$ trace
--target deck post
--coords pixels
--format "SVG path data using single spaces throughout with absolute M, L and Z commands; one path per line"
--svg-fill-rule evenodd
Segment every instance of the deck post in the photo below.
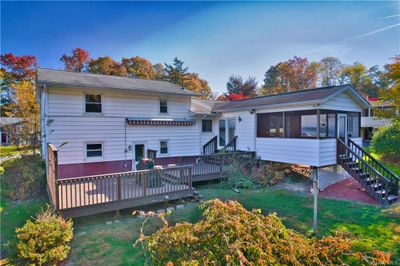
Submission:
M 313 167 L 311 171 L 313 182 L 313 188 L 314 200 L 314 204 L 313 223 L 313 233 L 316 234 L 317 232 L 317 221 L 318 203 L 318 190 L 319 192 L 318 185 L 318 167 L 314 168 Z
M 118 175 L 117 178 L 117 199 L 120 200 L 121 200 L 121 186 L 120 179 L 120 175 Z

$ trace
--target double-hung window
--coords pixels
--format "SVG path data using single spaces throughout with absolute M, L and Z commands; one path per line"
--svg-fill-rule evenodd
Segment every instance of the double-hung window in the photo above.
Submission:
M 168 154 L 168 141 L 166 140 L 161 140 L 160 143 L 160 154 Z
M 168 101 L 165 99 L 160 99 L 160 106 L 159 104 L 160 109 L 160 113 L 163 114 L 167 114 L 168 112 Z
M 206 119 L 207 120 L 202 120 L 202 132 L 212 132 L 212 120 Z
M 85 112 L 88 113 L 100 113 L 102 112 L 102 108 L 101 95 L 95 94 L 85 94 Z
M 86 144 L 86 157 L 89 158 L 97 158 L 102 157 L 103 151 L 103 144 L 101 143 L 92 143 L 90 144 Z

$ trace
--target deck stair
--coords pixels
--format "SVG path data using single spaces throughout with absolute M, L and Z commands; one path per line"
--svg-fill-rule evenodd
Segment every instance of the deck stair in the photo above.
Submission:
M 381 205 L 389 205 L 397 201 L 399 194 L 399 177 L 397 176 L 386 167 L 374 158 L 366 151 L 352 140 L 348 138 L 347 144 L 342 140 L 338 138 L 337 141 L 337 162 L 350 174 L 357 180 L 370 196 L 377 200 Z
M 217 153 L 223 150 L 223 151 L 228 152 L 233 152 L 237 151 L 237 139 L 238 137 L 236 136 L 230 141 L 221 149 L 219 151 L 218 146 L 218 136 L 214 136 L 212 139 L 205 144 L 203 146 L 203 155 L 208 155 Z

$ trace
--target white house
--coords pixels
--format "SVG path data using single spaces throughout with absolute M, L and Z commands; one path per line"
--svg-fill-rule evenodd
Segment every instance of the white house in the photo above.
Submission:
M 367 101 L 349 86 L 338 86 L 314 89 L 230 102 L 222 102 L 193 99 L 194 93 L 176 85 L 167 82 L 43 69 L 37 69 L 37 88 L 41 104 L 42 149 L 46 157 L 46 145 L 52 142 L 59 150 L 59 176 L 66 177 L 130 170 L 135 169 L 137 159 L 149 156 L 156 157 L 159 163 L 177 163 L 173 159 L 182 156 L 194 156 L 210 152 L 204 148 L 208 145 L 215 145 L 221 148 L 235 140 L 236 150 L 254 151 L 264 160 L 308 165 L 319 167 L 336 164 L 336 136 L 346 138 L 350 134 L 353 140 L 360 143 L 360 119 L 363 109 L 370 107 Z

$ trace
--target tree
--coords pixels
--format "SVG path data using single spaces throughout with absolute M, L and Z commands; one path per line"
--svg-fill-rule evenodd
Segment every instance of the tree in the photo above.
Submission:
M 381 90 L 379 97 L 382 102 L 388 101 L 392 102 L 394 106 L 394 110 L 376 110 L 377 115 L 381 117 L 391 119 L 395 123 L 400 123 L 400 55 L 398 55 L 393 58 L 393 62 L 385 65 L 385 73 L 383 74 L 388 84 L 388 89 L 384 90 Z
M 365 96 L 372 97 L 376 97 L 379 93 L 380 89 L 384 89 L 385 83 L 382 78 L 382 73 L 379 69 L 378 66 L 374 66 L 368 69 L 364 64 L 357 62 L 352 65 L 344 66 L 340 74 L 340 78 L 339 80 L 340 84 L 350 84 L 352 87 Z
M 257 84 L 257 80 L 253 77 L 249 77 L 244 81 L 242 77 L 238 75 L 231 75 L 226 85 L 227 89 L 227 94 L 226 92 L 225 97 L 229 100 L 235 100 L 254 97 L 256 96 Z
M 2 115 L 20 117 L 23 121 L 23 126 L 18 132 L 18 134 L 11 139 L 12 143 L 17 145 L 24 144 L 29 144 L 34 151 L 38 145 L 39 133 L 39 107 L 35 97 L 35 88 L 34 83 L 36 67 L 37 67 L 36 57 L 29 55 L 19 56 L 15 56 L 11 53 L 0 56 L 2 67 L 0 72 L 2 80 L 1 84 L 2 94 Z
M 76 48 L 72 50 L 72 54 L 73 55 L 69 56 L 65 54 L 59 59 L 64 63 L 64 68 L 69 71 L 82 72 L 87 66 L 89 62 L 89 52 L 81 48 Z
M 192 91 L 199 95 L 199 98 L 204 99 L 209 99 L 212 93 L 207 81 L 199 78 L 198 74 L 196 73 L 189 73 L 185 75 L 184 86 L 187 89 Z
M 323 57 L 319 63 L 320 68 L 319 69 L 319 73 L 321 80 L 321 85 L 324 86 L 333 86 L 338 84 L 339 82 L 339 78 L 342 67 L 342 63 L 341 62 L 338 58 L 334 57 Z
M 270 67 L 266 72 L 264 76 L 264 84 L 260 91 L 262 95 L 268 95 L 285 92 L 308 89 L 311 88 L 316 87 L 318 76 L 318 70 L 319 66 L 318 63 L 312 62 L 310 63 L 306 58 L 302 58 L 295 56 L 295 57 L 284 62 L 281 62 L 276 65 Z
M 153 66 L 153 67 L 156 72 L 156 78 L 154 79 L 159 80 L 164 80 L 165 78 L 165 71 L 164 66 L 160 63 L 158 63 Z
M 165 75 L 166 80 L 175 84 L 184 86 L 183 85 L 185 78 L 188 73 L 188 67 L 184 67 L 184 62 L 175 57 L 172 64 L 169 64 L 165 63 L 165 69 L 166 77 Z
M 140 79 L 153 80 L 157 79 L 158 75 L 158 73 L 149 60 L 136 56 L 134 57 L 128 58 L 123 58 L 122 60 L 122 64 L 126 69 L 129 75 L 133 77 L 140 78 Z
M 110 57 L 109 56 L 105 56 L 103 57 L 99 57 L 96 59 L 92 59 L 89 61 L 88 70 L 90 73 L 97 74 L 111 75 L 120 76 L 127 76 L 128 74 L 127 70 L 126 69 L 122 64 L 115 61 Z

